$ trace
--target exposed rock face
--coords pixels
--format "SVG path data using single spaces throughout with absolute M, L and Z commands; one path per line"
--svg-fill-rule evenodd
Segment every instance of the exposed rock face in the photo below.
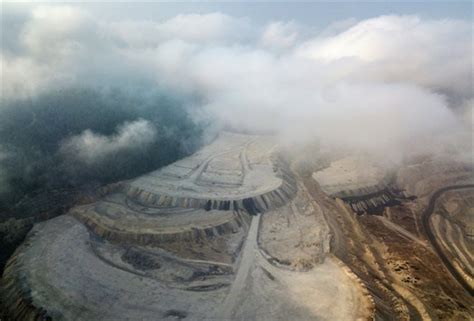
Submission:
M 160 215 L 152 216 L 148 215 L 105 202 L 72 209 L 71 214 L 91 229 L 95 234 L 112 242 L 119 243 L 124 242 L 143 245 L 156 245 L 167 242 L 193 241 L 198 242 L 207 238 L 236 232 L 251 219 L 246 212 L 235 211 L 227 211 L 192 209 L 179 212 L 172 209 Z M 115 214 L 109 216 L 105 210 Z
M 349 205 L 354 212 L 358 214 L 362 214 L 364 213 L 381 215 L 385 207 L 400 205 L 402 201 L 411 200 L 413 197 L 408 197 L 401 191 L 395 188 L 391 185 L 386 186 L 379 186 L 379 189 L 375 188 L 371 188 L 372 192 L 366 194 L 346 193 L 344 194 L 352 194 L 355 196 L 341 196 L 340 198 Z
M 314 179 L 305 179 L 305 184 L 323 210 L 334 234 L 333 252 L 346 263 L 366 286 L 374 300 L 376 320 L 471 320 L 473 315 L 472 296 L 453 276 L 431 244 L 425 230 L 422 218 L 429 206 L 431 196 L 438 190 L 448 186 L 465 185 L 472 181 L 472 167 L 453 159 L 424 157 L 400 165 L 395 171 L 393 181 L 377 189 L 369 189 L 362 193 L 358 191 L 335 197 L 323 189 L 321 182 Z M 438 240 L 460 273 L 469 281 L 468 264 L 472 251 L 466 251 L 465 246 L 468 241 L 467 235 L 462 232 L 462 223 L 451 217 L 463 203 L 464 212 L 472 211 L 471 190 L 460 193 L 456 192 L 456 197 L 447 201 L 449 216 L 436 214 L 446 213 L 442 209 L 431 216 L 431 224 Z M 395 199 L 400 201 L 401 205 L 386 206 L 381 215 L 354 215 L 367 200 L 387 194 L 393 193 Z M 449 244 L 447 248 L 442 242 Z M 457 267 L 456 260 L 460 263 Z
M 329 255 L 330 234 L 321 212 L 296 182 L 289 167 L 272 153 L 274 144 L 270 137 L 223 133 L 218 140 L 194 155 L 158 171 L 134 180 L 103 188 L 103 198 L 93 203 L 74 207 L 69 213 L 36 225 L 9 261 L 0 285 L 0 302 L 13 320 L 164 320 L 170 319 L 211 320 L 313 320 L 317 318 L 347 320 L 371 317 L 373 307 L 362 285 L 353 274 Z M 292 221 L 277 239 L 272 231 L 286 218 Z M 281 266 L 278 262 L 289 262 L 290 269 Z M 276 304 L 265 304 L 270 300 Z
M 108 190 L 112 193 L 95 203 L 74 208 L 70 213 L 90 228 L 96 234 L 115 243 L 125 242 L 143 245 L 156 245 L 166 242 L 192 241 L 198 242 L 206 238 L 237 232 L 244 225 L 249 225 L 250 215 L 266 212 L 284 205 L 293 198 L 297 190 L 296 183 L 287 166 L 282 160 L 271 155 L 271 141 L 266 137 L 251 136 L 223 133 L 215 142 L 197 153 L 178 162 L 127 183 L 119 184 Z M 239 183 L 229 183 L 229 177 L 240 177 Z M 199 181 L 207 174 L 205 183 Z
M 221 210 L 225 211 L 232 210 L 245 210 L 251 214 L 262 213 L 272 209 L 277 208 L 283 205 L 293 197 L 296 190 L 290 183 L 284 182 L 274 190 L 268 192 L 263 194 L 241 199 L 226 199 L 222 200 L 216 199 L 203 199 L 180 197 L 174 197 L 166 195 L 160 195 L 147 192 L 131 187 L 127 190 L 127 195 L 144 206 L 174 207 L 189 208 L 200 208 L 208 210 Z
M 215 142 L 197 153 L 157 171 L 141 177 L 129 183 L 125 188 L 127 196 L 143 206 L 156 207 L 168 207 L 197 208 L 225 210 L 240 210 L 244 209 L 251 214 L 262 213 L 287 203 L 296 194 L 296 185 L 284 162 L 271 157 L 272 143 L 268 137 L 258 138 L 235 134 L 223 133 Z
M 313 177 L 320 185 L 322 190 L 332 197 L 341 199 L 348 204 L 353 211 L 358 214 L 376 214 L 381 215 L 385 207 L 390 206 L 399 205 L 402 200 L 410 199 L 405 193 L 397 188 L 394 184 L 390 174 L 373 164 L 367 159 L 360 157 L 347 157 L 332 162 L 329 167 L 313 173 Z

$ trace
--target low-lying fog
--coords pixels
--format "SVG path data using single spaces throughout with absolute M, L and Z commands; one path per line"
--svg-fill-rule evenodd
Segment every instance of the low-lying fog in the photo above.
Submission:
M 2 16 L 2 98 L 0 113 L 0 199 L 7 204 L 16 201 L 18 197 L 35 189 L 78 185 L 93 181 L 103 183 L 135 176 L 173 161 L 193 151 L 222 128 L 276 133 L 288 146 L 315 142 L 339 150 L 347 149 L 369 153 L 377 158 L 397 161 L 412 153 L 451 153 L 470 161 L 471 153 L 473 96 L 472 91 L 472 26 L 470 21 L 447 19 L 436 20 L 414 16 L 387 15 L 359 21 L 355 20 L 335 21 L 322 30 L 296 21 L 276 21 L 264 25 L 249 18 L 218 13 L 178 15 L 166 20 L 110 20 L 78 7 L 42 6 L 5 6 Z

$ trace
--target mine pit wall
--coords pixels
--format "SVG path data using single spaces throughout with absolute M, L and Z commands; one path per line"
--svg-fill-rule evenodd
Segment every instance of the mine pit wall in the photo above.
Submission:
M 21 272 L 14 271 L 20 271 L 18 254 L 24 246 L 29 246 L 21 243 L 35 223 L 41 222 L 66 213 L 72 207 L 78 203 L 91 203 L 106 195 L 123 189 L 123 183 L 114 183 L 101 187 L 92 186 L 86 189 L 81 188 L 48 190 L 35 195 L 26 197 L 18 203 L 12 209 L 15 219 L 22 220 L 29 223 L 21 231 L 21 235 L 16 237 L 20 242 L 9 243 L 0 241 L 2 247 L 0 251 L 6 254 L 0 257 L 0 295 L 0 320 L 52 320 L 46 314 L 45 310 L 36 307 L 32 304 L 31 293 L 26 284 Z
M 119 182 L 101 187 L 95 185 L 72 188 L 50 189 L 37 193 L 25 195 L 16 205 L 7 211 L 0 214 L 0 275 L 3 273 L 4 267 L 8 259 L 13 253 L 16 248 L 22 243 L 28 233 L 35 224 L 67 213 L 70 209 L 79 204 L 86 204 L 95 202 L 100 198 L 118 189 L 123 188 Z
M 206 239 L 236 232 L 240 229 L 250 224 L 250 217 L 245 212 L 235 211 L 232 219 L 219 225 L 210 226 L 199 228 L 192 228 L 181 231 L 174 232 L 154 233 L 134 233 L 112 229 L 100 225 L 94 220 L 87 216 L 77 212 L 71 214 L 90 229 L 95 234 L 113 243 L 126 243 L 138 245 L 147 245 L 151 246 L 164 243 L 179 242 L 198 242 Z
M 28 244 L 23 243 L 15 252 L 8 261 L 5 267 L 3 275 L 0 281 L 0 318 L 4 316 L 9 318 L 5 320 L 51 320 L 44 309 L 34 306 L 33 303 L 31 292 L 26 281 L 26 277 L 22 277 L 21 262 L 20 264 L 22 248 L 28 246 Z
M 101 188 L 98 192 L 100 196 L 118 192 L 122 192 L 146 206 L 155 207 L 164 207 L 171 206 L 187 208 L 194 208 L 224 210 L 234 210 L 234 218 L 220 225 L 201 228 L 194 228 L 174 233 L 138 234 L 117 230 L 109 229 L 99 225 L 88 217 L 73 211 L 69 213 L 87 226 L 92 232 L 114 243 L 130 243 L 140 245 L 155 245 L 165 242 L 194 241 L 235 232 L 238 228 L 246 228 L 250 225 L 251 215 L 265 212 L 284 205 L 295 197 L 297 190 L 296 181 L 287 164 L 280 158 L 272 159 L 277 177 L 282 178 L 282 184 L 276 189 L 265 194 L 243 199 L 233 200 L 208 200 L 189 198 L 174 198 L 169 196 L 152 194 L 123 183 L 111 184 Z M 5 268 L 3 276 L 0 282 L 0 317 L 3 317 L 2 313 L 8 315 L 11 320 L 52 320 L 44 309 L 33 305 L 31 292 L 21 271 L 21 255 L 19 255 L 28 244 L 27 241 L 19 246 L 9 260 Z
M 351 197 L 341 198 L 344 202 L 348 204 L 354 212 L 360 215 L 364 213 L 376 215 L 381 215 L 385 207 L 400 205 L 401 203 L 397 196 L 392 193 L 388 187 L 384 189 L 372 194 Z
M 414 196 L 407 196 L 404 191 L 397 188 L 392 184 L 383 182 L 375 186 L 360 188 L 360 189 L 344 191 L 331 195 L 332 197 L 341 199 L 342 200 L 351 207 L 352 211 L 360 215 L 364 213 L 374 215 L 381 215 L 385 207 L 400 205 L 402 200 L 412 200 Z
M 113 243 L 119 243 L 123 242 L 140 245 L 155 245 L 166 243 L 185 241 L 197 242 L 205 239 L 236 232 L 242 228 L 247 228 L 250 224 L 251 216 L 266 212 L 284 205 L 295 197 L 297 190 L 296 181 L 287 164 L 279 158 L 272 159 L 276 176 L 282 179 L 282 184 L 275 190 L 257 196 L 235 200 L 211 200 L 168 196 L 152 194 L 138 188 L 127 185 L 121 185 L 113 186 L 112 192 L 121 191 L 141 205 L 149 207 L 170 207 L 191 208 L 211 210 L 234 211 L 233 219 L 218 225 L 214 225 L 184 229 L 182 231 L 157 233 L 134 233 L 102 226 L 90 217 L 72 210 L 70 214 L 87 226 L 93 233 Z
M 170 207 L 195 208 L 209 210 L 213 209 L 218 210 L 229 210 L 240 211 L 244 210 L 251 215 L 255 215 L 261 213 L 280 207 L 288 203 L 296 195 L 297 187 L 296 182 L 286 162 L 276 158 L 273 162 L 276 176 L 282 179 L 282 184 L 276 189 L 260 195 L 241 199 L 215 200 L 217 199 L 202 199 L 186 197 L 176 197 L 165 195 L 160 195 L 151 193 L 139 188 L 128 185 L 124 191 L 128 197 L 144 206 L 151 207 Z

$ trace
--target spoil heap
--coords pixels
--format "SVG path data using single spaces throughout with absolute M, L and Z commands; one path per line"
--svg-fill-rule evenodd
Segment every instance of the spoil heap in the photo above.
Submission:
M 132 319 L 154 319 L 160 312 L 163 317 L 186 317 L 188 310 L 193 310 L 194 317 L 203 319 L 211 313 L 212 305 L 202 303 L 203 299 L 211 303 L 221 300 L 232 280 L 233 264 L 238 256 L 253 214 L 261 213 L 283 205 L 295 195 L 296 187 L 284 164 L 272 156 L 273 143 L 270 137 L 222 133 L 213 143 L 187 158 L 132 181 L 116 184 L 96 203 L 73 207 L 67 215 L 36 225 L 24 243 L 8 262 L 1 287 L 3 303 L 13 319 L 34 319 L 51 318 L 60 320 L 79 319 L 110 319 L 122 314 Z M 109 303 L 115 306 L 108 312 L 103 298 L 110 295 L 114 297 Z M 122 310 L 116 308 L 115 300 L 128 303 Z M 206 293 L 196 300 L 195 291 Z M 142 301 L 150 292 L 154 298 Z M 143 276 L 151 280 L 146 285 L 143 280 Z
M 350 206 L 352 210 L 358 214 L 368 213 L 371 214 L 380 214 L 386 206 L 391 206 L 400 204 L 400 199 L 405 199 L 406 197 L 403 192 L 395 187 L 391 184 L 389 175 L 383 170 L 368 160 L 362 157 L 351 156 L 334 161 L 328 168 L 313 173 L 313 177 L 320 185 L 322 190 L 327 194 L 335 198 L 340 198 Z
M 260 137 L 227 133 L 222 133 L 214 143 L 204 148 L 197 153 L 161 169 L 141 177 L 129 183 L 126 189 L 127 196 L 138 204 L 150 207 L 167 207 L 196 208 L 226 210 L 235 210 L 244 209 L 251 214 L 264 212 L 270 209 L 278 207 L 288 202 L 295 195 L 295 184 L 283 163 L 277 159 L 271 159 L 272 145 L 269 137 Z

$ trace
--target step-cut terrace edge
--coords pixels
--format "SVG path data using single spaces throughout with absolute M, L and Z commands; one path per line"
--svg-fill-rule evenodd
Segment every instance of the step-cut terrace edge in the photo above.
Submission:
M 163 243 L 176 242 L 198 242 L 206 239 L 232 233 L 236 233 L 240 228 L 249 224 L 248 214 L 234 211 L 232 218 L 229 220 L 215 225 L 209 224 L 203 226 L 184 228 L 182 230 L 150 232 L 141 233 L 113 228 L 109 226 L 105 226 L 93 218 L 85 214 L 78 212 L 71 213 L 74 217 L 86 226 L 95 234 L 113 243 L 126 243 L 140 245 L 151 246 Z
M 0 308 L 4 310 L 12 320 L 28 320 L 49 321 L 51 318 L 45 309 L 34 305 L 32 291 L 28 286 L 27 275 L 22 266 L 22 261 L 23 253 L 30 245 L 34 240 L 36 231 L 31 231 L 24 242 L 16 250 L 6 263 L 2 277 L 0 280 Z
M 287 164 L 279 158 L 275 158 L 272 162 L 274 171 L 276 176 L 282 180 L 281 184 L 273 190 L 255 196 L 243 198 L 216 199 L 172 196 L 164 194 L 160 194 L 152 193 L 138 187 L 129 185 L 124 187 L 124 193 L 135 201 L 144 206 L 151 207 L 169 207 L 196 208 L 210 210 L 236 210 L 240 211 L 245 210 L 251 215 L 255 215 L 259 213 L 263 213 L 282 206 L 289 202 L 296 195 L 297 189 L 296 181 L 291 173 Z

